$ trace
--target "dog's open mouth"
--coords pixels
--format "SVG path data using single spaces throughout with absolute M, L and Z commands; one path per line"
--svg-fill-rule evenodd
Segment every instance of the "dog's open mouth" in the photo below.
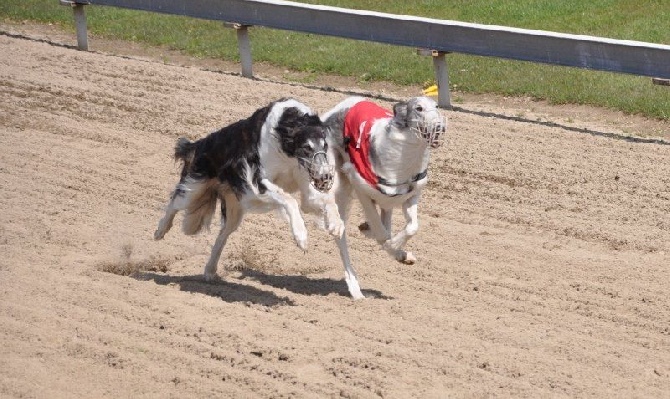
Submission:
M 329 163 L 327 155 L 325 152 L 318 152 L 313 155 L 312 159 L 303 158 L 299 158 L 300 164 L 307 170 L 310 177 L 312 186 L 317 190 L 321 192 L 327 192 L 332 188 L 334 181 L 334 174 L 335 170 L 334 166 Z
M 431 129 L 426 129 L 422 134 L 424 140 L 429 144 L 431 148 L 437 148 L 441 146 L 444 140 L 444 136 L 446 131 L 445 124 L 440 124 Z

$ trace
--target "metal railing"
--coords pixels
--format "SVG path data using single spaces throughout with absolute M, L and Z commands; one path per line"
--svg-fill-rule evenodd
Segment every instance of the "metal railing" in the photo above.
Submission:
M 84 5 L 101 5 L 193 17 L 234 23 L 238 30 L 238 43 L 244 76 L 252 76 L 250 48 L 247 27 L 255 25 L 267 27 L 426 49 L 433 56 L 438 88 L 438 104 L 449 108 L 448 72 L 445 55 L 451 52 L 494 57 L 646 76 L 661 79 L 670 79 L 670 45 L 532 30 L 427 18 L 273 0 L 60 0 L 61 4 L 69 4 L 74 8 L 79 48 L 88 49 Z

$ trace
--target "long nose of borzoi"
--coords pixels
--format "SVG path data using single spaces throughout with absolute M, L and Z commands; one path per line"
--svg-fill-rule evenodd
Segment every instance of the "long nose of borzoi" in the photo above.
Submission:
M 447 124 L 445 116 L 441 114 L 437 107 L 437 103 L 432 99 L 425 97 L 418 97 L 409 102 L 409 115 L 408 120 L 411 127 L 417 136 L 433 148 L 441 146 L 444 140 Z
M 327 154 L 325 151 L 320 151 L 315 153 L 309 166 L 308 169 L 309 174 L 312 180 L 312 184 L 318 191 L 325 192 L 329 191 L 333 187 L 334 173 L 334 166 L 329 162 Z
M 311 151 L 298 158 L 300 163 L 307 171 L 310 177 L 312 186 L 319 191 L 326 192 L 332 188 L 334 180 L 335 168 L 328 158 L 327 151 L 327 145 L 325 139 L 318 139 L 316 140 L 307 140 Z

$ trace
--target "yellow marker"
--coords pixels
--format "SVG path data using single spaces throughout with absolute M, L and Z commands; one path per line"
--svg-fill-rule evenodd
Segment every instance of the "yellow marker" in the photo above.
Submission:
M 423 94 L 425 95 L 432 96 L 437 96 L 438 94 L 438 89 L 437 85 L 433 85 L 423 90 Z

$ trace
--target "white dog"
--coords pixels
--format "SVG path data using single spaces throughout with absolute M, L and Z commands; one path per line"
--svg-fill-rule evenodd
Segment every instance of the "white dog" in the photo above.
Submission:
M 346 223 L 353 189 L 361 204 L 367 222 L 360 226 L 361 230 L 368 230 L 387 252 L 400 262 L 411 264 L 417 260 L 412 253 L 403 250 L 404 244 L 419 231 L 417 209 L 422 189 L 426 186 L 430 149 L 440 146 L 446 129 L 446 118 L 439 112 L 435 101 L 426 97 L 417 97 L 395 104 L 392 113 L 361 97 L 352 97 L 343 101 L 322 116 L 334 146 L 339 150 L 342 177 L 335 194 L 340 214 Z M 357 278 L 349 257 L 345 233 L 336 239 L 345 270 L 345 278 L 351 296 L 355 299 L 363 298 Z M 393 236 L 391 230 L 392 209 L 402 207 L 406 223 L 405 228 Z

